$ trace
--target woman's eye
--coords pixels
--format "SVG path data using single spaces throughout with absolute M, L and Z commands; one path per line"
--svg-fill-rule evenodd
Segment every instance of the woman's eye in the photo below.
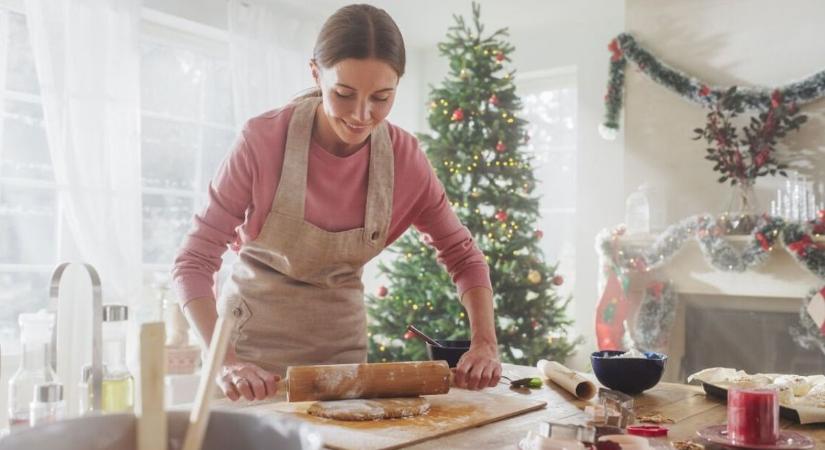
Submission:
M 382 97 L 374 97 L 374 100 L 381 102 L 385 102 L 389 100 L 389 96 L 384 96 Z
M 335 90 L 336 95 L 340 98 L 345 98 L 343 99 L 351 98 L 354 96 L 351 94 L 346 94 L 336 91 Z

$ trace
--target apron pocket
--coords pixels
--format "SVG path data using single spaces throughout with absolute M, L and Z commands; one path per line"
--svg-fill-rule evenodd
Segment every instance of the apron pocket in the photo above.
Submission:
M 250 319 L 252 315 L 251 310 L 244 299 L 240 299 L 240 301 L 231 309 L 230 313 L 234 316 L 235 320 L 235 331 L 241 333 L 243 329 L 246 324 Z

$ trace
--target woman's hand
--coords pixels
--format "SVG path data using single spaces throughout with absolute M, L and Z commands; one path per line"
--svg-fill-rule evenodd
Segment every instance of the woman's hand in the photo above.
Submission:
M 496 386 L 499 382 L 502 370 L 497 351 L 497 345 L 493 342 L 477 342 L 473 341 L 471 345 L 470 349 L 461 357 L 454 371 L 454 383 L 457 387 L 475 390 Z
M 216 380 L 226 397 L 233 401 L 237 400 L 242 397 L 248 400 L 262 400 L 274 396 L 277 392 L 277 383 L 280 379 L 280 376 L 267 371 L 252 363 L 237 361 L 232 358 L 227 360 L 221 368 Z
M 454 371 L 454 382 L 457 387 L 474 390 L 496 386 L 499 382 L 502 369 L 498 354 L 497 341 L 494 323 L 494 315 L 492 291 L 484 286 L 468 289 L 462 296 L 462 303 L 466 308 L 471 328 L 471 347 L 460 359 Z

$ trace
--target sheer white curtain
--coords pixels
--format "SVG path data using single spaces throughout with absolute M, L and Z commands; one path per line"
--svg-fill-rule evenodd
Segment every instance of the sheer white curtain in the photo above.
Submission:
M 228 23 L 233 92 L 236 124 L 241 125 L 248 119 L 267 111 L 282 106 L 302 90 L 313 86 L 309 70 L 309 62 L 318 28 L 317 24 L 291 13 L 276 12 L 268 5 L 252 0 L 228 0 Z
M 60 219 L 67 228 L 61 235 L 70 237 L 77 254 L 60 254 L 59 259 L 82 259 L 97 267 L 103 281 L 104 302 L 128 304 L 134 309 L 140 296 L 142 282 L 141 263 L 142 218 L 141 208 L 139 36 L 140 0 L 26 0 L 26 13 L 41 92 L 47 138 L 61 207 Z M 66 384 L 75 386 L 83 351 L 89 346 L 90 311 L 87 300 L 75 295 L 61 295 L 61 302 L 69 303 L 71 314 L 63 314 L 66 305 L 60 305 L 58 371 Z M 84 279 L 78 279 L 77 285 L 89 283 Z M 71 246 L 61 245 L 61 253 Z

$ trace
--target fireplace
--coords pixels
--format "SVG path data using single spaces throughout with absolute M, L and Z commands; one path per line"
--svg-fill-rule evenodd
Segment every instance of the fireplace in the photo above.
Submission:
M 682 357 L 678 378 L 683 380 L 688 375 L 708 367 L 732 367 L 752 373 L 791 373 L 805 375 L 825 373 L 825 355 L 817 348 L 806 349 L 795 342 L 789 330 L 799 325 L 799 313 L 800 299 L 778 298 L 720 297 L 707 295 L 680 295 L 680 301 L 684 304 L 683 313 L 684 327 L 675 326 L 673 332 L 680 328 L 684 331 L 684 353 Z

